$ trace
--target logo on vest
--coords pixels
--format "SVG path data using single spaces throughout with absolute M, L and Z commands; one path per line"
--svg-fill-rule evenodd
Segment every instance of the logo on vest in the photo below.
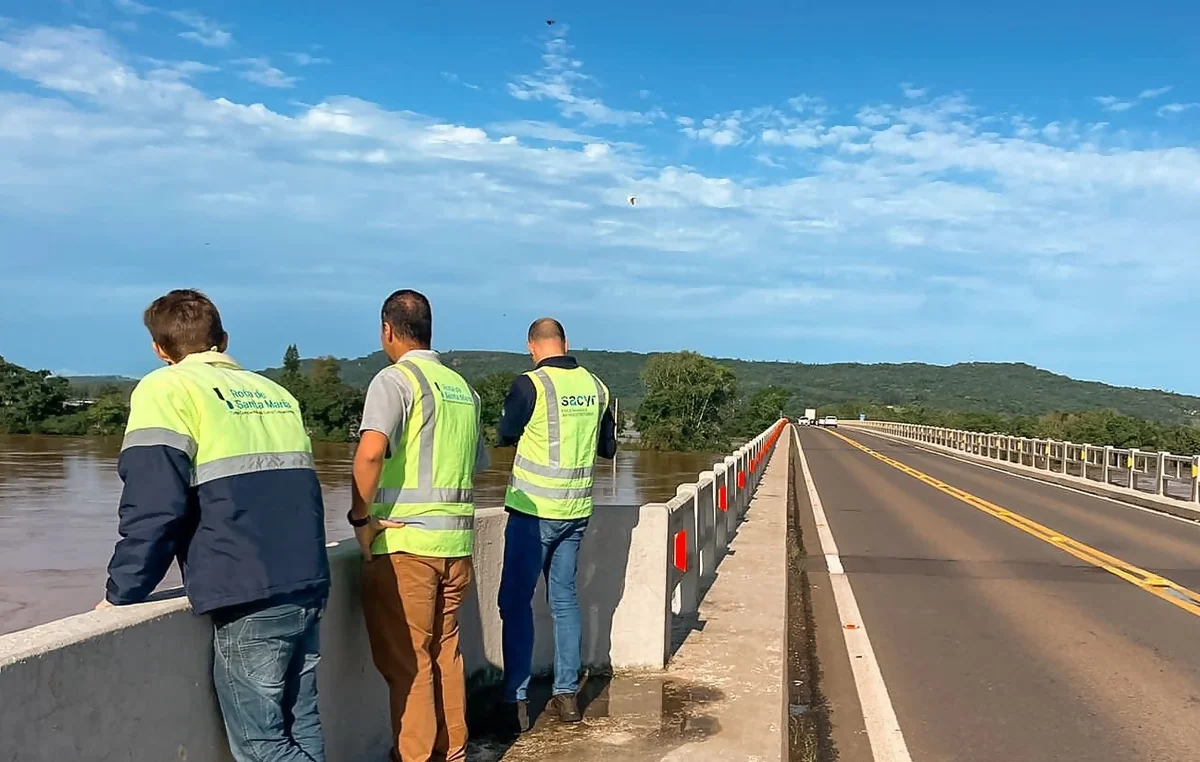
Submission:
M 470 392 L 462 387 L 457 385 L 444 385 L 435 382 L 436 387 L 440 393 L 443 401 L 448 403 L 465 404 L 474 405 L 474 399 Z
M 229 389 L 229 397 L 224 396 L 219 388 L 214 387 L 213 390 L 218 398 L 225 403 L 229 410 L 236 413 L 288 412 L 294 409 L 290 401 L 272 398 L 262 391 L 251 389 Z
M 561 407 L 590 407 L 596 405 L 598 401 L 596 395 L 563 395 L 560 400 Z

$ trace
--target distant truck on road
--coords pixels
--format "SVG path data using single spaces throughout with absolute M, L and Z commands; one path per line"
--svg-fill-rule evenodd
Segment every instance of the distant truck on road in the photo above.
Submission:
M 805 409 L 804 420 L 810 425 L 816 423 L 816 409 L 809 408 Z

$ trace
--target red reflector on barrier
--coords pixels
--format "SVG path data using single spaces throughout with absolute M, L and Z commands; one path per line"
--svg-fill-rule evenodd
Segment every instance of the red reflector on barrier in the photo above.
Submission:
M 728 511 L 727 489 L 725 485 L 720 485 L 718 493 L 718 508 L 723 511 Z
M 684 573 L 688 572 L 687 542 L 687 535 L 686 530 L 680 530 L 674 536 L 674 542 L 673 563 L 676 569 Z
M 739 489 L 744 489 L 745 487 L 746 475 L 744 470 L 739 470 L 737 476 L 737 484 Z

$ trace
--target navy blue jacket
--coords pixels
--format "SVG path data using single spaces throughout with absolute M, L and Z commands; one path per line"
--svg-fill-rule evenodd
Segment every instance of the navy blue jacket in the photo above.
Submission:
M 215 613 L 222 608 L 260 603 L 265 606 L 280 599 L 322 601 L 328 596 L 329 570 L 325 539 L 323 500 L 315 471 L 310 468 L 268 470 L 230 476 L 191 486 L 192 461 L 188 452 L 168 445 L 129 447 L 119 456 L 118 471 L 125 484 L 120 503 L 120 535 L 109 566 L 106 600 L 117 605 L 143 602 L 163 579 L 175 559 L 179 561 L 188 597 L 196 614 Z

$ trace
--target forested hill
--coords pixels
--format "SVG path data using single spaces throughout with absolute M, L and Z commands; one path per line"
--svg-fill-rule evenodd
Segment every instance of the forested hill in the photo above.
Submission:
M 1200 397 L 1080 381 L 1022 364 L 972 363 L 943 366 L 916 363 L 898 364 L 811 364 L 720 360 L 734 370 L 743 394 L 773 384 L 792 391 L 791 413 L 810 407 L 853 401 L 869 401 L 898 406 L 922 406 L 942 410 L 1036 416 L 1046 412 L 1112 409 L 1129 416 L 1170 424 L 1188 424 L 1200 420 Z M 581 362 L 604 379 L 615 395 L 634 408 L 642 395 L 640 373 L 650 355 L 625 352 L 581 351 L 575 353 Z M 477 351 L 449 351 L 442 358 L 471 381 L 493 373 L 525 371 L 531 365 L 528 356 L 512 353 Z M 388 362 L 381 351 L 366 357 L 341 361 L 343 381 L 362 388 Z

